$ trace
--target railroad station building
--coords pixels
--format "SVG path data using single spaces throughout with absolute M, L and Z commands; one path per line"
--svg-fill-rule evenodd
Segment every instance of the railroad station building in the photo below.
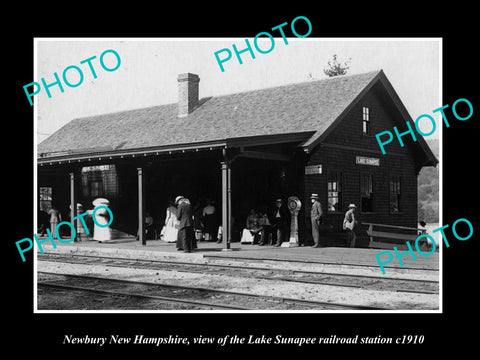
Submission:
M 303 204 L 298 217 L 300 243 L 311 244 L 310 196 L 313 192 L 319 195 L 325 216 L 321 229 L 332 245 L 343 243 L 342 222 L 349 203 L 356 204 L 359 221 L 417 228 L 417 177 L 423 166 L 436 166 L 438 162 L 423 138 L 418 135 L 416 142 L 406 140 L 404 148 L 392 141 L 386 155 L 382 155 L 374 134 L 397 127 L 400 132 L 407 130 L 406 122 L 414 123 L 383 70 L 361 74 L 342 76 L 227 95 L 201 98 L 199 92 L 200 77 L 190 73 L 178 75 L 178 103 L 118 112 L 72 120 L 37 146 L 39 209 L 47 209 L 54 202 L 67 220 L 74 203 L 82 203 L 85 209 L 92 208 L 91 201 L 98 197 L 108 198 L 114 216 L 113 227 L 116 234 L 135 236 L 147 210 L 158 224 L 162 224 L 169 200 L 180 194 L 190 199 L 193 205 L 201 199 L 210 198 L 214 200 L 226 235 L 225 240 L 237 241 L 250 209 L 265 206 L 273 208 L 275 199 L 282 198 L 286 204 L 288 196 L 297 196 Z

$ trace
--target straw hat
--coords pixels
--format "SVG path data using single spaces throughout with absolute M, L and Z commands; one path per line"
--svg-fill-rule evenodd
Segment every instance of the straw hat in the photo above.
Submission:
M 175 203 L 178 204 L 178 203 L 182 198 L 183 200 L 183 196 L 180 195 L 175 198 Z
M 318 194 L 314 193 L 310 196 L 311 200 L 312 198 L 319 199 L 319 198 Z
M 110 205 L 110 203 L 108 199 L 102 198 L 98 198 L 94 200 L 93 199 L 92 204 L 96 207 L 102 205 Z
M 354 204 L 349 204 L 348 208 L 350 209 L 351 208 L 356 208 L 356 205 Z

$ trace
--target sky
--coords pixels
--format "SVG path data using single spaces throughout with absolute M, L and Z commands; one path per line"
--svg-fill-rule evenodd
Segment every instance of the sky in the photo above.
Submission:
M 81 67 L 84 77 L 83 81 L 78 87 L 68 87 L 63 83 L 64 93 L 56 86 L 50 87 L 51 99 L 43 89 L 34 98 L 35 105 L 37 144 L 73 119 L 95 115 L 177 102 L 178 97 L 177 78 L 178 74 L 189 72 L 200 76 L 200 98 L 228 94 L 326 78 L 322 70 L 335 53 L 340 61 L 352 60 L 348 75 L 383 69 L 413 119 L 422 114 L 432 114 L 432 110 L 441 106 L 441 40 L 436 38 L 378 38 L 358 39 L 288 38 L 288 46 L 281 37 L 275 39 L 274 49 L 267 54 L 260 54 L 254 47 L 255 59 L 247 52 L 242 54 L 243 65 L 239 63 L 234 54 L 231 59 L 223 64 L 225 72 L 221 71 L 213 53 L 224 48 L 232 49 L 232 43 L 240 50 L 246 47 L 245 38 L 216 38 L 194 39 L 166 38 L 128 39 L 63 38 L 59 39 L 35 38 L 36 55 L 33 81 L 40 82 L 43 77 L 47 84 L 54 82 L 54 72 L 61 78 L 65 68 L 71 65 Z M 117 70 L 108 72 L 101 67 L 99 59 L 104 50 L 116 50 L 122 62 Z M 111 53 L 107 53 L 104 58 L 106 67 L 114 67 L 117 61 Z M 97 57 L 91 61 L 97 75 L 94 79 L 87 63 L 79 63 L 93 56 Z M 79 78 L 75 70 L 69 70 L 67 78 L 72 83 L 78 82 Z M 260 49 L 268 49 L 271 44 L 269 38 L 260 38 L 259 45 Z M 430 138 L 438 138 L 441 131 L 437 130 Z

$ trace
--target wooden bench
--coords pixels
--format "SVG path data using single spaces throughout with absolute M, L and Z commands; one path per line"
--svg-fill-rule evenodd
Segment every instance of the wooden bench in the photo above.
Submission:
M 392 248 L 392 245 L 403 245 L 401 246 L 397 246 L 397 248 L 403 248 L 407 249 L 406 241 L 409 241 L 413 249 L 417 237 L 421 234 L 423 229 L 408 227 L 363 222 L 362 225 L 368 225 L 367 234 L 370 237 L 369 248 Z M 380 227 L 407 230 L 415 231 L 417 234 L 405 234 L 374 230 L 373 227 Z M 423 250 L 427 249 L 429 246 L 427 239 L 421 239 L 418 244 L 419 248 Z M 374 241 L 374 237 L 380 238 L 384 238 L 388 239 L 399 240 L 400 241 Z

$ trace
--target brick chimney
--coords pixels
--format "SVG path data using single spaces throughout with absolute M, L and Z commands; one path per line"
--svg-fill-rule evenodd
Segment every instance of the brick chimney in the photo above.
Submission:
M 189 73 L 179 74 L 177 79 L 178 81 L 178 88 L 179 92 L 178 103 L 178 117 L 185 117 L 194 110 L 194 108 L 198 105 L 199 99 L 199 83 L 200 79 L 198 75 Z

